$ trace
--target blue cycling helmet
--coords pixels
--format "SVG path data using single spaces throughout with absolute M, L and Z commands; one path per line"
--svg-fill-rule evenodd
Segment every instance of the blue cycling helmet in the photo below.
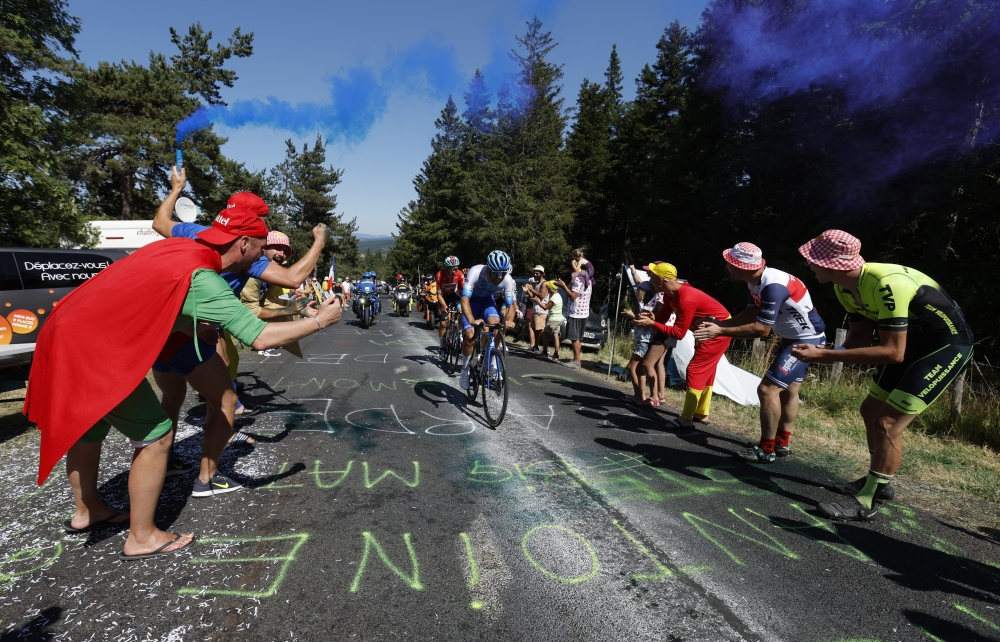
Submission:
M 487 265 L 492 272 L 505 274 L 509 272 L 512 267 L 510 258 L 504 251 L 496 250 L 489 254 L 487 258 Z
M 458 258 L 452 255 L 448 255 L 444 260 L 444 265 L 447 267 L 458 267 L 460 263 Z

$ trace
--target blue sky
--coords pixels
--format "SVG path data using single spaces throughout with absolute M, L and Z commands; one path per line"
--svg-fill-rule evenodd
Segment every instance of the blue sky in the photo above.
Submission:
M 301 0 L 232 2 L 227 0 L 158 2 L 110 0 L 69 0 L 69 11 L 84 22 L 76 44 L 83 62 L 134 60 L 145 63 L 151 50 L 173 54 L 168 30 L 171 25 L 181 31 L 198 20 L 219 39 L 225 39 L 236 26 L 254 34 L 254 56 L 231 63 L 240 77 L 234 88 L 222 92 L 226 102 L 273 98 L 289 103 L 331 104 L 331 82 L 355 72 L 380 78 L 385 104 L 370 127 L 355 128 L 353 139 L 336 138 L 328 145 L 328 161 L 345 172 L 338 190 L 338 211 L 348 218 L 357 217 L 361 233 L 386 234 L 394 231 L 398 211 L 415 196 L 411 182 L 429 152 L 434 123 L 450 91 L 461 106 L 461 95 L 476 68 L 484 68 L 491 83 L 509 65 L 505 55 L 525 29 L 524 22 L 537 12 L 558 44 L 550 59 L 564 65 L 564 95 L 568 106 L 573 105 L 582 79 L 601 80 L 612 44 L 616 44 L 622 61 L 627 95 L 634 93 L 633 80 L 643 65 L 654 59 L 655 45 L 664 28 L 675 18 L 693 29 L 707 0 L 634 0 L 616 3 L 588 0 L 459 3 L 451 0 L 429 3 L 382 0 L 355 2 Z M 317 131 L 289 131 L 267 126 L 246 126 L 235 129 L 216 127 L 229 140 L 223 152 L 253 169 L 269 168 L 284 158 L 285 140 L 291 138 L 298 145 L 314 141 Z M 448 59 L 448 73 L 428 78 L 411 64 L 401 68 L 398 63 L 404 53 L 424 46 Z

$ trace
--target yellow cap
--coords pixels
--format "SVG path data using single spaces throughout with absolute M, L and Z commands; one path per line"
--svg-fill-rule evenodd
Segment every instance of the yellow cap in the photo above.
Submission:
M 662 262 L 649 265 L 648 270 L 662 279 L 670 281 L 677 279 L 677 269 L 671 264 Z
M 550 280 L 545 282 L 547 287 L 551 290 L 554 291 L 558 290 L 558 287 L 555 280 Z

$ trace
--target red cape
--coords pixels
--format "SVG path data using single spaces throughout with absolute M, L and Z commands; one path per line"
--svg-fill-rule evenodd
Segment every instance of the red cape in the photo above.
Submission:
M 42 484 L 56 464 L 84 433 L 129 395 L 146 376 L 171 331 L 189 290 L 192 273 L 197 269 L 221 270 L 221 258 L 216 249 L 191 239 L 180 238 L 157 241 L 114 263 L 61 300 L 41 329 L 36 346 L 24 410 L 30 421 L 36 422 L 42 433 L 38 485 Z

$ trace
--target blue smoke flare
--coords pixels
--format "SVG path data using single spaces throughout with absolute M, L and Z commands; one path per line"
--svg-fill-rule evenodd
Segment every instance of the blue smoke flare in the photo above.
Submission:
M 227 106 L 215 105 L 200 108 L 177 125 L 177 144 L 193 133 L 214 123 L 234 129 L 250 125 L 267 126 L 301 135 L 322 131 L 328 138 L 354 144 L 364 139 L 372 127 L 385 112 L 391 91 L 400 88 L 442 99 L 463 84 L 464 79 L 453 48 L 425 40 L 410 48 L 392 55 L 388 64 L 379 72 L 367 67 L 350 68 L 329 79 L 330 101 L 326 103 L 308 102 L 293 104 L 271 96 L 264 100 L 238 100 Z

